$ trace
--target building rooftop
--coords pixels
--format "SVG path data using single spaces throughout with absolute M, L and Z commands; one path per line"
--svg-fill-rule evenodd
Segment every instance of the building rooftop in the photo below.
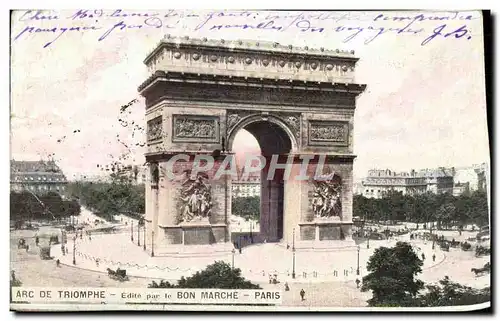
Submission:
M 61 169 L 57 165 L 54 161 L 48 160 L 50 161 L 45 161 L 41 160 L 37 161 L 21 161 L 11 160 L 11 173 L 62 173 Z

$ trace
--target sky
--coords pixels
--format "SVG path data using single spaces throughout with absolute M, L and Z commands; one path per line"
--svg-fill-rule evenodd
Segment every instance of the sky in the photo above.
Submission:
M 297 18 L 298 12 L 218 13 L 207 19 L 209 12 L 149 11 L 161 14 L 145 23 L 144 10 L 140 11 L 143 17 L 124 17 L 125 10 L 109 18 L 113 10 L 107 10 L 102 14 L 88 12 L 73 19 L 76 11 L 51 11 L 34 17 L 34 13 L 16 12 L 12 18 L 11 49 L 11 158 L 18 160 L 36 160 L 53 157 L 69 178 L 102 173 L 100 167 L 118 160 L 128 164 L 144 164 L 144 134 L 133 129 L 132 122 L 144 127 L 144 101 L 136 89 L 149 75 L 143 60 L 165 34 L 213 39 L 270 41 L 313 48 L 354 50 L 359 60 L 356 69 L 356 82 L 367 85 L 366 91 L 358 98 L 354 119 L 354 176 L 361 179 L 370 168 L 389 168 L 397 171 L 444 166 L 465 166 L 489 161 L 489 150 L 486 114 L 484 60 L 481 17 L 479 12 L 458 13 L 448 12 L 357 12 L 317 13 L 305 12 Z M 283 27 L 281 31 L 234 28 L 209 29 L 214 25 L 251 25 L 270 20 Z M 240 152 L 256 149 L 256 140 L 243 130 L 235 139 L 234 148 Z M 113 29 L 104 40 L 98 38 L 120 21 L 129 27 Z M 139 100 L 126 110 L 131 113 L 120 114 L 120 107 L 135 99 Z M 52 28 L 71 28 L 75 30 L 51 32 Z M 423 46 L 422 41 L 434 34 L 438 34 Z M 129 126 L 123 127 L 118 118 L 128 121 Z M 311 31 L 311 27 L 323 28 L 323 32 Z M 349 42 L 345 39 L 359 31 Z M 83 26 L 96 28 L 82 31 Z M 370 41 L 380 31 L 380 36 Z M 410 22 L 410 27 L 401 31 Z

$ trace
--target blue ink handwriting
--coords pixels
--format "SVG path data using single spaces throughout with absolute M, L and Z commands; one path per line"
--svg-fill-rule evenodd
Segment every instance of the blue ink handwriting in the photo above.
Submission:
M 466 25 L 464 25 L 457 29 L 453 31 L 443 34 L 442 31 L 448 26 L 445 24 L 442 25 L 437 27 L 433 30 L 433 34 L 432 34 L 423 41 L 422 41 L 421 45 L 423 46 L 425 45 L 438 36 L 441 36 L 445 38 L 452 36 L 454 36 L 456 39 L 464 37 L 467 35 L 466 39 L 470 41 L 471 37 L 468 30 L 466 29 Z
M 37 34 L 38 33 L 55 33 L 53 34 L 60 33 L 51 41 L 46 43 L 43 47 L 44 48 L 48 47 L 67 31 L 78 31 L 83 32 L 89 30 L 96 30 L 101 28 L 99 27 L 93 26 L 71 27 L 64 27 L 42 28 L 38 28 L 31 26 L 27 26 L 13 39 L 16 40 L 26 33 L 32 34 L 33 33 Z

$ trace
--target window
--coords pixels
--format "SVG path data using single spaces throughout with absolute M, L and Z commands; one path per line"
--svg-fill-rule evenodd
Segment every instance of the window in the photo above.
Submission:
M 43 180 L 46 181 L 48 179 L 45 177 L 43 177 Z
M 30 180 L 33 180 L 33 177 L 30 177 Z

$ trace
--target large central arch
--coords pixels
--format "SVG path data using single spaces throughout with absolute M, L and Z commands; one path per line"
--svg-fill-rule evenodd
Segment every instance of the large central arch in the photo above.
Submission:
M 322 244 L 341 243 L 350 239 L 352 220 L 352 132 L 356 98 L 366 86 L 354 83 L 354 70 L 357 59 L 352 52 L 317 50 L 284 46 L 274 43 L 252 43 L 183 39 L 165 37 L 144 61 L 152 74 L 138 89 L 146 99 L 147 143 L 146 159 L 151 169 L 146 189 L 146 231 L 149 244 L 156 244 L 155 254 L 189 248 L 193 245 L 223 250 L 230 249 L 231 178 L 216 176 L 219 166 L 227 166 L 236 133 L 243 128 L 255 136 L 268 163 L 273 155 L 279 155 L 280 162 L 286 159 L 293 175 L 299 175 L 304 158 L 308 159 L 307 180 L 288 180 L 283 177 L 284 169 L 278 169 L 270 180 L 268 165 L 262 171 L 261 231 L 269 241 L 295 241 L 299 244 L 312 244 L 316 247 Z M 175 180 L 168 176 L 169 164 L 182 155 L 186 156 L 183 162 L 176 162 L 175 173 L 192 171 L 194 157 L 201 154 L 215 158 L 215 167 L 190 181 L 187 177 Z M 319 181 L 312 176 L 318 172 L 328 180 Z

